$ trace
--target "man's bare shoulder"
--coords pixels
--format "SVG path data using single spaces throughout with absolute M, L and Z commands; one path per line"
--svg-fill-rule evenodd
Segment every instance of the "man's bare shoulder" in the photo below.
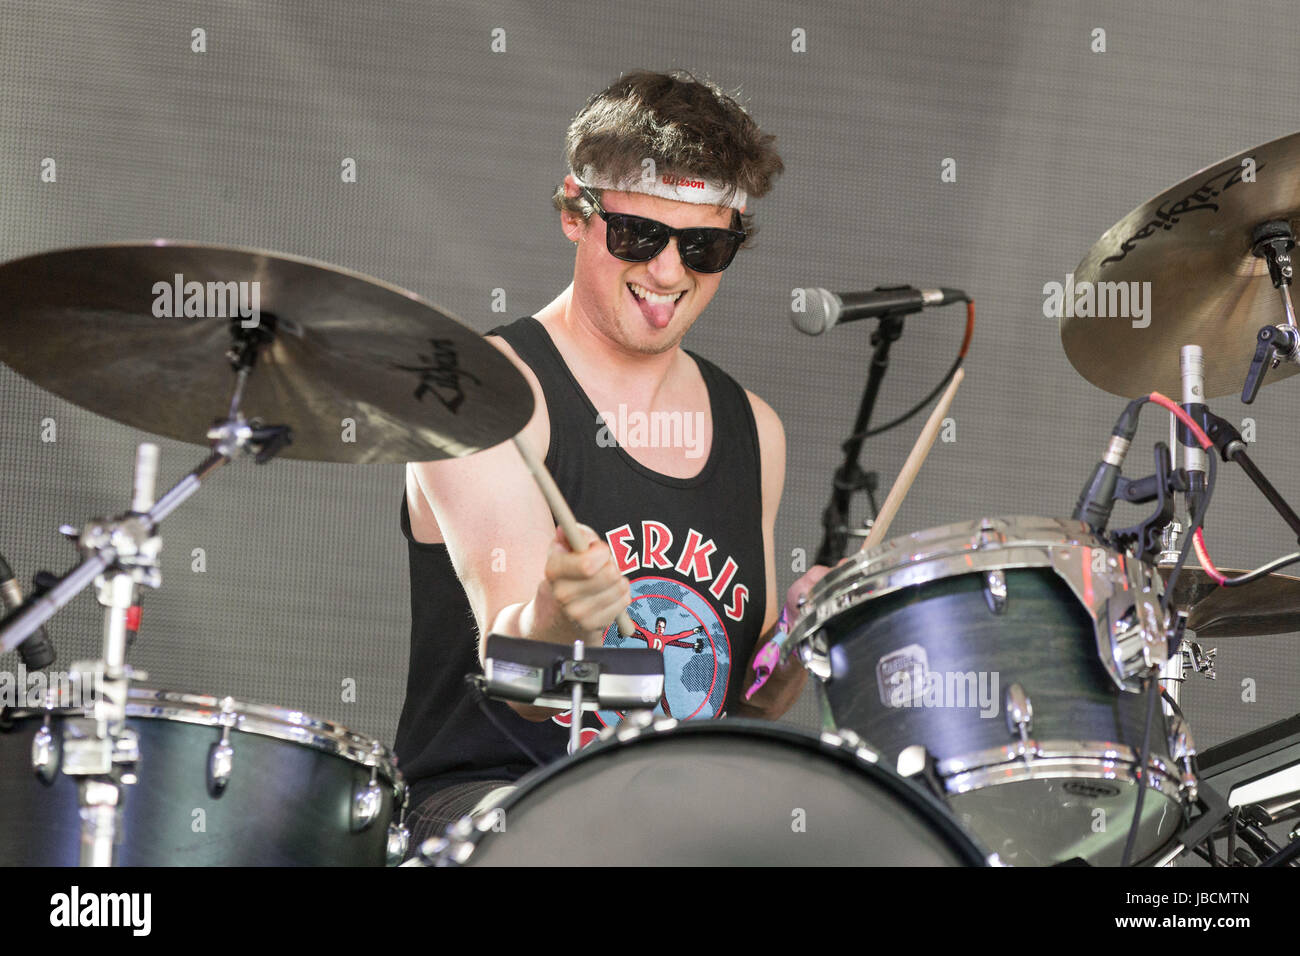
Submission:
M 745 393 L 749 400 L 753 413 L 761 447 L 766 451 L 770 446 L 784 449 L 785 443 L 784 427 L 778 414 L 765 400 L 749 389 L 745 389 Z

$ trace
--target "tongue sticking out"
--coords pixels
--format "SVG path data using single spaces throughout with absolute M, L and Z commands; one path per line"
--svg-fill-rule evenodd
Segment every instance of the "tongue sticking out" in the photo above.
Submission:
M 657 329 L 662 329 L 668 326 L 673 316 L 676 302 L 650 302 L 638 296 L 629 288 L 629 293 L 637 304 L 643 315 L 649 323 Z

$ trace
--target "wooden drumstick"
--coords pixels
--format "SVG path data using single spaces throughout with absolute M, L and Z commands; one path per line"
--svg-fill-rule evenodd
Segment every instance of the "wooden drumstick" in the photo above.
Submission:
M 570 548 L 575 551 L 584 549 L 583 538 L 576 519 L 562 493 L 543 463 L 535 457 L 520 436 L 515 435 L 513 441 L 526 467 L 536 482 L 553 514 L 564 533 Z M 616 620 L 621 635 L 628 638 L 637 632 L 628 613 L 624 610 L 619 612 Z
M 890 491 L 860 551 L 865 551 L 879 544 L 887 531 L 936 439 L 944 418 L 949 410 L 957 389 L 964 377 L 964 369 L 959 368 L 931 414 Z

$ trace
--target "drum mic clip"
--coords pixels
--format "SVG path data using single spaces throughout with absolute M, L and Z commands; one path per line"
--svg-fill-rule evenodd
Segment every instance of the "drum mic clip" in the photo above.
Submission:
M 1114 499 L 1139 504 L 1156 501 L 1156 510 L 1146 519 L 1131 526 L 1113 531 L 1109 535 L 1122 550 L 1134 545 L 1141 560 L 1154 562 L 1163 550 L 1162 532 L 1174 521 L 1175 505 L 1174 493 L 1185 493 L 1189 487 L 1188 473 L 1182 468 L 1172 469 L 1170 449 L 1164 442 L 1155 444 L 1155 473 L 1139 479 L 1130 479 L 1118 476 Z

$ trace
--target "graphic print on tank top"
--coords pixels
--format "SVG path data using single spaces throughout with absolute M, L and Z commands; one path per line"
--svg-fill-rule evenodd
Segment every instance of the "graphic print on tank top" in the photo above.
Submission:
M 635 635 L 623 637 L 614 624 L 605 631 L 603 644 L 607 647 L 649 648 L 663 654 L 665 679 L 663 696 L 654 711 L 655 715 L 682 719 L 715 718 L 721 716 L 730 674 L 731 656 L 726 627 L 717 613 L 701 594 L 682 582 L 660 576 L 646 576 L 631 581 L 632 601 L 628 613 L 636 628 Z M 601 726 L 618 724 L 625 716 L 621 711 L 603 710 L 596 714 Z
M 678 537 L 666 522 L 647 520 L 640 522 L 640 542 L 630 522 L 604 534 L 619 570 L 625 575 L 648 571 L 630 579 L 632 600 L 627 609 L 636 633 L 624 637 L 612 622 L 603 633 L 602 646 L 614 648 L 647 648 L 663 655 L 664 692 L 654 710 L 655 716 L 668 716 L 679 720 L 720 718 L 723 714 L 733 668 L 733 645 L 726 621 L 743 622 L 751 593 L 735 557 L 719 554 L 715 541 L 692 526 Z M 618 725 L 626 713 L 607 709 L 595 711 L 596 725 L 581 729 L 581 747 L 593 742 L 601 729 Z M 567 729 L 572 721 L 570 710 L 552 717 L 553 722 Z

